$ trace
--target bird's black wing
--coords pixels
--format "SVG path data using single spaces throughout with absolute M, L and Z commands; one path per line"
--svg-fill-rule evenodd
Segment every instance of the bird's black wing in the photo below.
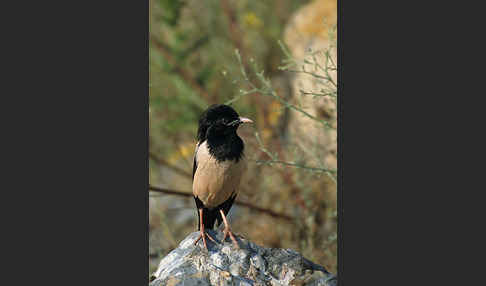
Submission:
M 199 209 L 202 209 L 207 212 L 207 211 L 206 207 L 205 209 L 203 204 L 195 195 L 194 198 L 196 204 L 198 219 L 198 229 L 199 231 L 201 227 L 200 224 L 200 218 Z M 193 168 L 192 179 L 194 182 L 195 171 L 196 173 L 197 167 L 197 153 L 199 146 L 199 142 L 198 142 L 195 149 L 193 161 Z M 214 224 L 215 217 L 210 219 L 214 222 L 211 224 Z M 209 225 L 209 223 L 207 223 L 203 222 L 204 226 Z M 205 216 L 202 217 L 207 219 L 207 215 Z
M 199 142 L 196 146 L 194 154 L 193 163 L 193 168 L 192 179 L 194 180 L 195 173 L 197 168 L 197 153 L 199 146 Z

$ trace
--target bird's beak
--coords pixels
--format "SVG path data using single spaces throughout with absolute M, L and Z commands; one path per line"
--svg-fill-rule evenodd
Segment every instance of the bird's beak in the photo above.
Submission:
M 253 121 L 251 119 L 243 117 L 239 117 L 240 122 L 243 123 L 253 123 Z

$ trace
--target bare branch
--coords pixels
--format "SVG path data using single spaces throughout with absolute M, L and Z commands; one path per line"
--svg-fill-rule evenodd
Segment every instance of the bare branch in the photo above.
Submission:
M 289 162 L 274 160 L 264 161 L 260 160 L 256 160 L 256 163 L 263 164 L 278 164 L 295 167 L 305 169 L 312 171 L 322 172 L 334 174 L 338 171 L 335 170 L 328 169 L 316 167 L 311 167 L 303 165 L 297 163 Z
M 235 201 L 235 204 L 249 208 L 269 215 L 276 218 L 279 218 L 291 221 L 293 218 L 285 214 L 278 213 L 271 210 L 259 207 L 247 202 Z M 177 191 L 163 188 L 156 187 L 149 185 L 149 190 L 151 191 L 168 194 L 171 195 L 175 195 L 187 197 L 193 197 L 193 194 L 191 193 L 181 191 Z

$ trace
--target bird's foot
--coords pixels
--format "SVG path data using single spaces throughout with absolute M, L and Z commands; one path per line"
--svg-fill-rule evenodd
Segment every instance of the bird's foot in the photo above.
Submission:
M 203 244 L 207 251 L 208 249 L 206 240 L 206 236 L 212 241 L 215 243 L 217 243 L 215 239 L 204 230 L 204 228 L 201 228 L 199 237 L 198 237 L 194 243 L 195 246 L 199 241 L 202 237 Z
M 222 242 L 223 240 L 223 242 L 227 239 L 228 234 L 236 248 L 240 248 L 237 241 L 230 228 L 229 227 L 225 227 L 223 231 L 224 234 Z

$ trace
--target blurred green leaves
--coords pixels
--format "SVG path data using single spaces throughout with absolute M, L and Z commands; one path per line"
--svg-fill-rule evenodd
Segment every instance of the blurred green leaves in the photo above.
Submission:
M 181 9 L 185 6 L 185 2 L 180 0 L 158 0 L 159 4 L 162 8 L 163 12 L 161 16 L 161 20 L 166 24 L 173 27 L 177 25 L 180 17 L 181 11 Z

